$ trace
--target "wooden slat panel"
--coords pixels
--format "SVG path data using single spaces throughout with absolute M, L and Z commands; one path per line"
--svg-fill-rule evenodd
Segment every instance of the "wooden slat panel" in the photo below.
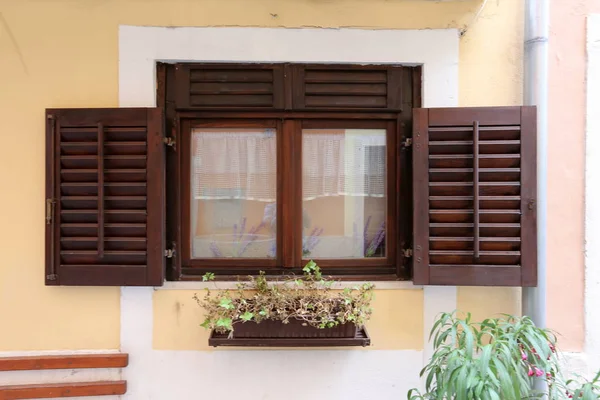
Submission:
M 467 126 L 472 125 L 473 120 L 478 120 L 481 125 L 520 125 L 521 121 L 521 112 L 520 107 L 466 107 L 464 108 L 435 108 L 429 109 L 430 116 L 429 119 L 429 126 Z
M 347 70 L 325 70 L 313 69 L 311 67 L 307 67 L 305 73 L 305 83 L 349 83 L 353 84 L 360 83 L 387 83 L 387 74 L 385 70 L 365 71 L 355 70 L 357 71 Z
M 54 199 L 53 217 L 47 227 L 47 283 L 55 285 L 139 285 L 160 286 L 164 275 L 164 246 L 162 225 L 164 220 L 164 123 L 161 109 L 136 109 L 74 109 L 48 110 L 49 120 L 57 121 L 49 129 L 48 159 L 52 160 L 51 167 L 47 167 L 49 178 L 47 188 L 48 198 Z
M 21 385 L 0 386 L 0 400 L 40 399 L 49 398 L 58 398 L 81 397 L 94 396 L 117 395 L 122 395 L 126 393 L 127 389 L 126 381 L 101 381 L 97 382 L 63 383 L 61 384 L 43 384 Z
M 305 103 L 307 107 L 329 107 L 333 108 L 344 107 L 367 108 L 382 108 L 386 106 L 387 102 L 387 98 L 383 96 L 313 96 L 307 95 L 305 98 Z
M 96 129 L 97 124 L 100 122 L 107 126 L 120 127 L 139 127 L 145 125 L 147 109 L 143 108 L 102 108 L 90 109 L 83 108 L 79 109 L 48 109 L 46 113 L 59 116 L 59 128 L 75 128 L 86 127 Z
M 146 265 L 142 264 L 138 265 L 84 265 L 71 264 L 60 266 L 61 273 L 60 278 L 62 285 L 81 286 L 146 286 Z
M 536 128 L 537 124 L 535 107 L 523 107 L 521 116 L 522 132 L 522 142 L 521 157 L 528 162 L 523 162 L 521 176 L 521 182 L 522 188 L 521 196 L 522 200 L 520 209 L 521 211 L 521 239 L 524 245 L 522 251 L 522 282 L 523 286 L 537 286 L 537 211 L 537 203 L 536 199 L 537 191 L 537 170 L 536 159 L 537 155 L 536 136 Z
M 534 257 L 536 250 L 535 221 L 535 164 L 535 109 L 526 107 L 420 109 L 414 110 L 415 141 L 414 164 L 415 192 L 415 235 L 415 283 L 438 285 L 477 285 L 522 286 L 534 284 L 536 267 Z M 425 258 L 423 252 L 427 249 L 428 265 L 420 265 Z M 423 203 L 418 204 L 417 195 Z M 420 185 L 425 180 L 427 187 Z M 422 238 L 427 231 L 427 239 Z M 479 136 L 476 142 L 475 131 Z
M 430 285 L 437 285 L 476 286 L 521 286 L 521 270 L 520 266 L 507 266 L 503 267 L 495 266 L 473 265 L 431 265 L 430 270 Z
M 209 109 L 238 109 L 243 108 L 280 109 L 285 108 L 284 95 L 284 64 L 204 64 L 187 63 L 175 65 L 175 91 L 174 95 L 177 108 Z
M 225 84 L 217 83 L 201 83 L 191 83 L 190 92 L 193 95 L 201 95 L 234 94 L 269 94 L 273 93 L 273 84 L 270 82 L 262 83 L 264 82 L 242 83 L 229 83 Z
M 305 85 L 305 90 L 307 94 L 328 95 L 355 95 L 359 96 L 363 95 L 378 96 L 385 96 L 387 92 L 386 84 L 381 83 L 379 84 L 313 84 L 309 83 Z
M 412 83 L 412 75 L 402 73 L 406 70 L 396 66 L 358 66 L 336 65 L 323 66 L 315 65 L 301 65 L 296 67 L 294 75 L 294 107 L 301 109 L 323 109 L 327 108 L 336 109 L 387 109 L 400 110 L 402 106 L 402 100 L 403 86 L 410 93 L 409 89 Z
M 190 105 L 200 107 L 204 106 L 208 107 L 213 106 L 225 106 L 229 107 L 242 106 L 260 106 L 267 107 L 273 105 L 273 96 L 269 94 L 265 95 L 257 95 L 253 94 L 251 95 L 206 95 L 202 96 L 198 95 L 192 95 L 190 98 Z
M 430 280 L 429 255 L 429 211 L 429 164 L 428 160 L 429 156 L 428 143 L 428 109 L 415 109 L 413 115 L 413 138 L 414 142 L 413 149 L 413 208 L 414 212 L 413 223 L 413 240 L 414 246 L 413 269 L 414 273 L 413 280 L 415 284 L 429 284 Z
M 252 69 L 249 66 L 248 69 L 238 70 L 226 69 L 229 67 L 223 67 L 223 69 L 202 69 L 205 67 L 200 67 L 197 69 L 193 66 L 191 67 L 190 78 L 191 82 L 235 82 L 239 83 L 246 82 L 258 82 L 269 83 L 273 81 L 273 71 L 266 69 Z
M 121 354 L 101 354 L 69 355 L 37 356 L 11 357 L 0 358 L 0 371 L 13 371 L 57 369 L 98 368 L 123 368 L 128 366 L 128 354 Z

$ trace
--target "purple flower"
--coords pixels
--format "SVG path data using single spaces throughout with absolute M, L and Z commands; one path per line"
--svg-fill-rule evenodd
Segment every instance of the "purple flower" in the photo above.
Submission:
M 313 249 L 317 246 L 320 241 L 319 237 L 323 232 L 323 228 L 315 227 L 311 232 L 309 236 L 303 238 L 303 255 L 308 256 Z
M 209 247 L 214 257 L 222 257 L 222 254 L 216 242 L 214 240 L 210 243 Z
M 366 249 L 368 248 L 368 228 L 370 224 L 371 218 L 371 216 L 369 216 L 365 224 L 363 234 L 363 248 Z
M 377 250 L 383 241 L 385 236 L 385 222 L 382 222 L 379 227 L 375 235 L 369 244 L 365 247 L 365 257 L 373 257 Z M 370 223 L 370 217 L 368 221 Z
M 241 223 L 240 229 L 240 233 L 239 240 L 241 240 L 244 234 L 247 218 L 245 217 L 243 217 Z

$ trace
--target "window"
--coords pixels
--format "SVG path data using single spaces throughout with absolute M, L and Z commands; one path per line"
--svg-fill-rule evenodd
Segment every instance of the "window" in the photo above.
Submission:
M 66 285 L 160 285 L 165 280 L 197 280 L 209 270 L 223 280 L 264 271 L 271 275 L 298 273 L 309 258 L 317 261 L 325 272 L 343 279 L 413 279 L 417 284 L 535 286 L 535 109 L 527 107 L 420 109 L 420 67 L 281 64 L 158 64 L 158 109 L 105 109 L 47 110 L 46 283 Z
M 357 66 L 201 64 L 163 65 L 164 85 L 159 97 L 167 107 L 167 121 L 178 121 L 171 128 L 177 137 L 177 149 L 166 154 L 174 159 L 172 169 L 167 168 L 167 181 L 172 183 L 179 197 L 166 205 L 179 217 L 170 233 L 169 242 L 178 244 L 179 253 L 173 261 L 173 279 L 196 279 L 209 271 L 226 278 L 265 271 L 270 274 L 297 273 L 310 258 L 316 260 L 326 273 L 342 277 L 362 277 L 407 278 L 407 260 L 396 244 L 408 234 L 408 226 L 399 226 L 398 212 L 403 212 L 408 222 L 411 202 L 400 204 L 401 187 L 396 177 L 399 170 L 409 169 L 408 159 L 399 157 L 399 143 L 410 134 L 411 110 L 419 88 L 412 88 L 420 69 L 397 66 Z M 170 100 L 176 105 L 168 113 Z

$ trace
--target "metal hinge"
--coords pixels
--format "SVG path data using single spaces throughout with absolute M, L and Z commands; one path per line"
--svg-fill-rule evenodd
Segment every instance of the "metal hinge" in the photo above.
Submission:
M 50 281 L 54 281 L 58 279 L 58 275 L 56 274 L 50 274 L 46 276 L 46 279 Z
M 55 200 L 53 199 L 46 199 L 46 222 L 48 225 L 51 224 L 53 215 Z
M 166 249 L 164 252 L 165 257 L 168 258 L 173 258 L 175 254 L 175 249 Z
M 409 249 L 403 249 L 402 251 L 403 257 L 407 258 L 411 258 L 413 255 L 413 249 L 411 248 L 407 248 Z
M 412 142 L 413 142 L 412 138 L 405 138 L 405 139 L 402 144 L 404 148 L 408 148 L 412 146 Z
M 174 138 L 170 137 L 165 137 L 163 140 L 163 141 L 166 145 L 171 147 L 175 147 L 176 142 Z

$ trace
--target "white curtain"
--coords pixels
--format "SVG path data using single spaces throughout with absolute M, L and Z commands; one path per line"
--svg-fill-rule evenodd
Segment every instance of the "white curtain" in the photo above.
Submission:
M 253 131 L 247 129 L 243 131 L 213 130 L 198 130 L 193 133 L 194 144 L 193 157 L 193 196 L 196 200 L 215 199 L 240 199 L 270 202 L 276 201 L 276 138 L 275 131 L 270 129 Z
M 274 130 L 239 131 L 229 130 L 203 130 L 193 131 L 193 198 L 197 200 L 234 199 L 256 200 L 267 202 L 276 202 L 276 136 Z M 340 130 L 335 132 L 324 130 L 308 130 L 302 134 L 302 177 L 303 201 L 328 196 L 360 196 L 385 197 L 386 136 L 383 130 Z
M 385 131 L 349 130 L 340 131 L 336 133 L 328 131 L 311 130 L 303 133 L 302 168 L 303 201 L 328 196 L 338 196 L 385 197 L 385 149 L 386 142 Z

